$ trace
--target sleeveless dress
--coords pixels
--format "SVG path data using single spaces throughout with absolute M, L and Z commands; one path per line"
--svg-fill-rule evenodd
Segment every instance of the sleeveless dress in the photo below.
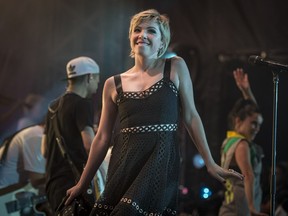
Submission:
M 261 174 L 262 166 L 262 158 L 264 157 L 262 148 L 258 145 L 245 139 L 246 138 L 234 131 L 227 131 L 227 138 L 223 142 L 221 149 L 221 166 L 226 169 L 231 168 L 239 172 L 241 172 L 235 160 L 235 151 L 237 147 L 241 140 L 245 140 L 249 143 L 250 151 L 251 158 L 250 159 L 252 165 L 254 176 L 254 182 L 253 189 L 254 187 L 253 198 L 255 207 L 257 211 L 260 211 L 261 202 L 262 198 L 262 191 L 260 183 Z M 244 183 L 241 179 L 231 178 L 226 180 L 224 198 L 223 202 L 219 210 L 219 216 L 249 216 L 250 214 L 244 187 Z
M 152 215 L 154 216 L 177 215 L 177 202 L 180 159 L 179 148 L 177 142 L 178 113 L 179 101 L 178 91 L 173 83 L 170 79 L 170 72 L 171 60 L 166 60 L 163 78 L 147 89 L 139 92 L 123 92 L 122 88 L 120 75 L 114 76 L 116 86 L 118 94 L 117 102 L 120 121 L 120 132 L 113 147 L 109 166 L 106 186 L 104 191 L 96 203 L 90 215 L 114 215 L 121 216 Z

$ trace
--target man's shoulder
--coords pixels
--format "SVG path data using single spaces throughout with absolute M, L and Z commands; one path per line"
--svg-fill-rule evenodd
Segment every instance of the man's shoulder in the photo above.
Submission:
M 74 104 L 83 103 L 89 103 L 93 100 L 90 98 L 81 97 L 80 95 L 73 93 L 68 93 L 64 95 L 63 100 L 65 101 L 64 104 L 64 106 L 66 102 L 66 104 L 69 103 L 76 103 Z
M 19 135 L 31 137 L 29 136 L 38 136 L 43 134 L 43 132 L 44 128 L 39 125 L 35 125 L 28 127 L 24 129 L 24 130 L 19 133 Z

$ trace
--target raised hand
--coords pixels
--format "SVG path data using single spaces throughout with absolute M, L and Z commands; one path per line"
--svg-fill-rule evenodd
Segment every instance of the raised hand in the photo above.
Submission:
M 250 85 L 249 81 L 248 76 L 244 71 L 242 68 L 237 68 L 237 69 L 233 71 L 233 73 L 236 84 L 242 93 L 242 91 L 248 91 L 250 89 Z
M 241 68 L 237 68 L 237 69 L 233 71 L 234 80 L 235 80 L 237 86 L 242 93 L 244 99 L 250 99 L 256 103 L 257 104 L 256 98 L 255 98 L 253 93 L 251 89 L 251 87 L 249 81 L 248 74 L 244 72 L 245 71 Z

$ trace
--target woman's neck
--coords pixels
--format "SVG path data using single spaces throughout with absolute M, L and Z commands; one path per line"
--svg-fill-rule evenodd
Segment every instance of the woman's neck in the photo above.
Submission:
M 134 69 L 137 71 L 141 71 L 143 72 L 148 71 L 157 67 L 159 60 L 160 59 L 156 59 L 152 58 L 154 59 L 151 58 L 151 59 L 143 57 L 135 57 L 135 62 Z
M 158 71 L 157 68 L 159 68 L 161 61 L 162 60 L 156 59 L 138 58 L 136 59 L 135 60 L 135 64 L 133 68 L 132 69 L 133 72 L 139 72 L 152 73 L 152 75 L 154 70 Z

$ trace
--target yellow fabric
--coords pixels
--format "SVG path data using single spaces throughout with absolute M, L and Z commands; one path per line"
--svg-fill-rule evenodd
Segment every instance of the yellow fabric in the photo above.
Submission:
M 246 137 L 240 134 L 235 131 L 227 131 L 227 138 L 236 137 L 240 138 L 244 138 Z

